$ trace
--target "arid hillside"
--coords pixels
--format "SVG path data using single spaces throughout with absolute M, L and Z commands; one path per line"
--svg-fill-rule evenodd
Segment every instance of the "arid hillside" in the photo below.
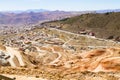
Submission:
M 68 18 L 58 21 L 54 21 L 46 23 L 44 24 L 50 27 L 55 27 L 64 30 L 71 32 L 77 33 L 79 34 L 83 33 L 85 34 L 94 33 L 95 36 L 100 38 L 111 39 L 118 41 L 120 41 L 120 12 L 110 12 L 106 13 L 101 13 L 101 14 L 99 13 L 85 14 L 78 16 L 70 18 Z
M 19 13 L 9 12 L 0 12 L 0 24 L 8 25 L 12 25 L 10 24 L 14 25 L 23 24 L 21 25 L 26 24 L 32 24 L 40 22 L 49 21 L 54 20 L 58 20 L 69 17 L 79 15 L 84 13 L 88 13 L 86 12 L 72 12 L 58 11 L 50 11 L 38 12 L 34 12 L 30 11 L 32 12 L 23 12 Z
M 43 78 L 49 80 L 98 80 L 99 77 L 99 80 L 120 80 L 120 43 L 109 40 L 102 39 L 96 38 L 93 36 L 82 35 L 69 32 L 53 28 L 50 28 L 42 27 L 40 28 L 36 28 L 26 31 L 20 33 L 16 33 L 8 34 L 7 36 L 3 35 L 0 38 L 1 42 L 0 49 L 0 73 L 5 75 L 5 76 L 9 75 L 14 76 L 14 75 L 23 76 L 32 76 L 36 78 Z

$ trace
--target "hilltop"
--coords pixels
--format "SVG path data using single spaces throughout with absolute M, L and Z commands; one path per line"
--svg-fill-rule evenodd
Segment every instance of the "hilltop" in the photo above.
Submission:
M 48 22 L 46 23 L 42 23 L 48 26 L 55 27 L 55 26 L 60 28 L 60 29 L 76 33 L 80 33 L 82 31 L 87 32 L 85 33 L 90 32 L 91 32 L 95 34 L 96 37 L 108 39 L 113 39 L 113 40 L 117 38 L 119 38 L 120 34 L 120 12 L 110 12 L 106 13 L 94 13 L 84 14 L 79 16 L 71 17 L 73 18 L 68 18 L 61 20 Z

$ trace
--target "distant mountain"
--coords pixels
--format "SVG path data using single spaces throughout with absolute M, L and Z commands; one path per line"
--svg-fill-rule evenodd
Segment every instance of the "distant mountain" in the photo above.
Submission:
M 41 9 L 39 10 L 29 10 L 22 12 L 23 11 L 9 12 L 1 12 L 0 15 L 0 24 L 32 24 L 44 21 L 58 20 L 68 17 L 77 16 L 75 15 L 79 15 L 82 13 L 78 12 L 72 12 L 58 11 L 49 11 Z
M 109 9 L 107 10 L 96 10 L 96 13 L 101 13 L 114 12 L 120 12 L 120 9 Z
M 3 13 L 21 13 L 26 12 L 27 13 L 32 12 L 36 12 L 34 13 L 39 12 L 46 12 L 50 10 L 42 9 L 30 9 L 28 10 L 20 10 L 8 11 L 0 11 Z
M 42 9 L 31 9 L 29 10 L 24 11 L 26 12 L 48 12 L 50 10 Z
M 47 21 L 60 20 L 64 18 L 71 17 L 87 13 L 99 13 L 114 12 L 120 12 L 120 9 L 109 10 L 105 10 L 89 11 L 79 11 L 81 12 L 77 11 L 68 11 L 70 12 L 55 10 L 57 11 L 51 11 L 43 9 L 32 9 L 24 11 L 17 10 L 19 11 L 10 11 L 0 12 L 0 24 L 32 24 L 40 22 Z

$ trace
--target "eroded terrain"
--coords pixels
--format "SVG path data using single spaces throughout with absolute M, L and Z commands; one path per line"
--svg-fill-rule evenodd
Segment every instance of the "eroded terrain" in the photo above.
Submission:
M 4 36 L 4 34 L 1 38 L 0 53 L 0 65 L 1 63 L 0 72 L 1 74 L 18 75 L 26 75 L 37 77 L 41 77 L 50 80 L 120 80 L 120 43 L 109 40 L 100 39 L 93 36 L 82 35 L 69 32 L 60 30 L 53 28 L 47 28 L 43 27 L 45 28 L 36 28 L 20 33 Z

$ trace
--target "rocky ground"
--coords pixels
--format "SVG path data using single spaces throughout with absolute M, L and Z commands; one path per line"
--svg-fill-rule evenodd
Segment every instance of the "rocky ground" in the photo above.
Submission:
M 0 73 L 5 75 L 9 77 L 10 76 L 18 75 L 14 77 L 18 78 L 22 76 L 25 80 L 24 76 L 31 76 L 35 77 L 33 80 L 38 80 L 36 79 L 35 78 L 43 78 L 49 80 L 120 80 L 120 43 L 112 41 L 101 39 L 96 38 L 92 36 L 81 35 L 60 30 L 52 28 L 32 28 L 32 29 L 14 34 L 14 33 L 6 35 L 2 35 L 1 39 L 0 37 L 1 42 L 0 49 Z
M 2 76 L 5 76 L 10 78 L 14 80 L 46 80 L 48 79 L 44 79 L 39 77 L 34 76 L 30 76 L 18 75 L 14 75 L 2 74 Z M 6 79 L 5 78 L 5 80 L 6 80 Z M 7 80 L 8 80 L 8 79 L 7 78 Z

